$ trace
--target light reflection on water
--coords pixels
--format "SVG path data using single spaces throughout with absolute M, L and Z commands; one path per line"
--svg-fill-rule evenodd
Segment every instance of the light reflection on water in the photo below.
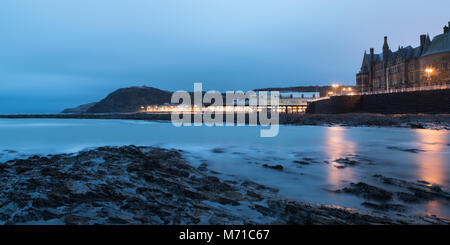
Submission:
M 417 166 L 417 174 L 421 179 L 431 183 L 437 183 L 435 184 L 445 185 L 447 182 L 447 177 L 446 172 L 441 170 L 446 169 L 446 164 L 449 164 L 444 154 L 434 154 L 445 152 L 447 145 L 447 139 L 448 135 L 446 131 L 428 130 L 417 130 L 413 132 L 416 134 L 420 149 L 426 151 L 419 153 L 415 159 Z
M 418 130 L 414 132 L 417 134 L 418 142 L 421 142 L 420 146 L 425 152 L 420 153 L 415 159 L 418 167 L 417 168 L 418 176 L 420 176 L 420 179 L 428 182 L 443 185 L 447 182 L 447 175 L 445 171 L 443 171 L 448 163 L 445 155 L 435 153 L 441 153 L 445 151 L 448 146 L 446 141 L 447 137 L 445 131 L 428 130 Z M 441 207 L 443 203 L 433 200 L 427 202 L 427 210 L 432 213 L 436 213 Z
M 324 130 L 326 131 L 326 136 L 324 139 L 324 151 L 330 160 L 326 170 L 327 172 L 327 182 L 336 188 L 340 188 L 343 180 L 352 180 L 354 176 L 352 168 L 338 169 L 335 164 L 336 163 L 330 162 L 336 159 L 345 158 L 350 155 L 356 155 L 356 150 L 357 144 L 346 137 L 346 131 L 347 129 L 339 127 L 328 127 Z

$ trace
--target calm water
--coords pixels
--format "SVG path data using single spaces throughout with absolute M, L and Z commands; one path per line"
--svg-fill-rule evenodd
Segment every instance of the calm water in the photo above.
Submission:
M 185 157 L 195 166 L 205 162 L 223 178 L 243 178 L 280 189 L 280 194 L 290 198 L 362 209 L 367 209 L 360 205 L 365 200 L 349 195 L 329 192 L 346 186 L 351 182 L 361 181 L 394 191 L 393 187 L 380 184 L 372 175 L 377 174 L 412 181 L 423 180 L 440 185 L 448 192 L 450 185 L 450 133 L 446 131 L 427 130 L 421 129 L 375 128 L 361 127 L 355 128 L 308 126 L 281 126 L 279 136 L 274 138 L 259 138 L 259 127 L 187 127 L 177 128 L 168 123 L 113 120 L 53 119 L 0 119 L 0 160 L 5 161 L 12 158 L 25 157 L 30 154 L 49 154 L 75 152 L 89 147 L 130 144 L 182 149 L 186 151 Z M 449 201 L 440 200 L 409 206 L 409 213 L 429 213 L 450 217 Z M 358 160 L 360 164 L 354 167 L 338 168 L 340 164 L 333 161 L 340 158 L 348 158 Z M 412 153 L 387 148 L 389 147 L 412 148 L 424 150 L 424 152 Z M 284 171 L 279 171 L 263 168 L 262 164 L 283 165 Z M 311 165 L 301 166 L 292 161 L 313 158 Z M 224 153 L 213 153 L 215 148 L 221 148 Z M 7 152 L 13 150 L 18 152 Z

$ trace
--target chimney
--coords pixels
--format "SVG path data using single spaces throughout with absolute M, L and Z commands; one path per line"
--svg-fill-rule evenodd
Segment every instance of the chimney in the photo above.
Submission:
M 373 65 L 374 61 L 374 48 L 370 48 L 370 61 Z
M 426 35 L 424 34 L 422 35 L 420 35 L 420 51 L 422 54 L 423 50 L 425 43 L 426 39 Z
M 449 20 L 448 26 L 444 26 L 444 27 L 443 30 L 444 28 L 444 33 L 445 33 L 449 32 L 450 26 L 450 22 Z

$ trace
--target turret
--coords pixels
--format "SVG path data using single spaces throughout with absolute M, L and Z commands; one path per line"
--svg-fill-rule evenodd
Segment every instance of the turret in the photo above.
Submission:
M 374 63 L 374 48 L 370 48 L 370 64 L 373 65 Z
M 383 51 L 390 49 L 389 48 L 389 46 L 387 40 L 387 36 L 384 37 Z
M 383 60 L 385 67 L 386 67 L 388 63 L 390 50 L 389 51 L 389 46 L 387 42 L 387 36 L 384 37 L 383 52 Z

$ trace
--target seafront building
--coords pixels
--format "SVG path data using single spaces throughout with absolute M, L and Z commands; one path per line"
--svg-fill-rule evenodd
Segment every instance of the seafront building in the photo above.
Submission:
M 420 46 L 414 48 L 410 46 L 404 47 L 399 46 L 397 51 L 392 52 L 388 44 L 387 37 L 384 37 L 384 43 L 382 49 L 382 53 L 374 54 L 374 48 L 370 48 L 370 54 L 364 53 L 363 60 L 360 71 L 356 75 L 356 79 L 357 91 L 362 92 L 389 91 L 389 90 L 413 88 L 429 86 L 446 86 L 450 85 L 450 22 L 444 28 L 442 34 L 436 36 L 431 40 L 429 35 L 420 35 Z

